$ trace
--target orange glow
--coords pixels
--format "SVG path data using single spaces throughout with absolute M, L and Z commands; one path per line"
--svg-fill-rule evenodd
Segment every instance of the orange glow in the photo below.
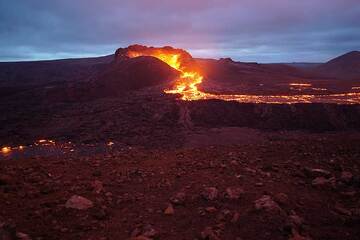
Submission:
M 35 141 L 35 145 L 41 145 L 46 146 L 51 145 L 55 145 L 55 141 L 51 140 L 43 139 L 38 140 L 36 143 Z
M 166 93 L 177 94 L 181 94 L 183 100 L 190 100 L 201 99 L 204 93 L 200 92 L 197 88 L 197 85 L 201 83 L 204 77 L 196 70 L 196 68 L 189 63 L 185 64 L 184 62 L 188 60 L 192 57 L 184 52 L 180 50 L 171 50 L 153 49 L 149 48 L 151 49 L 137 50 L 139 51 L 131 50 L 127 52 L 127 56 L 131 58 L 143 56 L 151 56 L 159 59 L 180 72 L 180 77 L 176 82 L 174 88 L 165 90 Z
M 291 83 L 288 85 L 298 87 L 311 87 L 312 85 L 313 84 L 303 83 Z
M 11 152 L 11 147 L 8 147 L 6 146 L 1 148 L 1 151 L 3 154 L 7 154 Z
M 198 89 L 198 85 L 202 83 L 204 77 L 202 76 L 201 71 L 197 68 L 196 63 L 192 56 L 185 51 L 180 49 L 175 49 L 170 47 L 158 48 L 138 46 L 129 46 L 126 56 L 131 58 L 143 56 L 151 56 L 159 59 L 180 72 L 180 76 L 176 81 L 175 85 L 170 89 L 163 90 L 165 93 L 174 94 L 180 94 L 182 100 L 193 101 L 191 100 L 212 99 L 218 99 L 226 101 L 236 101 L 244 103 L 260 103 L 283 104 L 306 103 L 325 103 L 348 104 L 360 104 L 360 93 L 349 92 L 349 93 L 330 94 L 314 95 L 309 94 L 295 95 L 250 95 L 240 94 L 230 95 L 206 93 Z M 290 89 L 301 91 L 303 90 L 328 91 L 324 88 L 313 88 L 311 83 L 288 83 Z

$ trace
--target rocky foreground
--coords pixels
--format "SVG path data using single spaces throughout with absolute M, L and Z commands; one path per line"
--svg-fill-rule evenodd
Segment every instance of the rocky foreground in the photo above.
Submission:
M 98 154 L 91 157 L 77 157 L 69 155 L 56 157 L 35 157 L 21 160 L 0 162 L 0 239 L 129 239 L 138 240 L 161 239 L 207 239 L 211 240 L 228 239 L 289 239 L 296 240 L 319 239 L 358 239 L 360 232 L 360 174 L 359 165 L 360 153 L 359 134 L 300 134 L 292 136 L 268 135 L 265 140 L 249 144 L 222 145 L 162 150 L 135 148 L 115 148 L 107 153 Z
M 50 240 L 54 239 L 115 240 L 121 239 L 140 240 L 204 239 L 213 240 L 283 239 L 287 240 L 332 239 L 360 239 L 360 172 L 359 168 L 360 150 L 360 109 L 358 104 L 342 105 L 321 103 L 311 104 L 267 104 L 226 102 L 218 100 L 178 101 L 179 96 L 163 93 L 173 84 L 179 73 L 158 59 L 151 57 L 127 58 L 120 48 L 115 55 L 97 58 L 0 64 L 0 240 Z M 234 62 L 230 59 L 195 59 L 205 78 L 199 89 L 205 92 L 227 94 L 280 95 L 315 94 L 320 88 L 322 94 L 359 92 L 358 78 L 333 72 L 325 78 L 314 69 L 315 73 L 282 64 L 263 64 Z M 330 73 L 326 68 L 347 65 L 359 53 L 351 53 L 322 68 L 321 72 Z M 311 86 L 311 90 L 291 89 L 294 84 Z M 2 156 L 9 152 L 21 152 L 16 157 Z M 49 155 L 46 148 L 54 148 Z

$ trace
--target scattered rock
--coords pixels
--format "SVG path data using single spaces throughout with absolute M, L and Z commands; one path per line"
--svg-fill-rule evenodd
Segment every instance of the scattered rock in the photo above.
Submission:
M 240 216 L 239 212 L 235 212 L 233 215 L 232 219 L 231 220 L 232 224 L 233 223 L 239 222 L 238 221 L 240 217 Z
M 213 229 L 214 228 L 208 227 L 206 227 L 201 233 L 201 239 L 210 240 L 220 240 L 220 239 L 217 234 Z
M 342 206 L 340 204 L 336 204 L 334 208 L 334 210 L 338 213 L 342 215 L 351 216 L 352 214 L 352 212 L 350 210 L 346 209 Z
M 201 194 L 203 198 L 205 198 L 207 200 L 215 200 L 218 196 L 218 189 L 214 187 L 208 187 L 204 189 Z
M 240 197 L 244 192 L 244 190 L 240 187 L 228 187 L 226 190 L 225 197 L 229 198 L 230 199 L 236 200 L 240 198 Z
M 174 215 L 175 212 L 173 207 L 171 203 L 170 203 L 166 209 L 165 208 L 164 214 L 167 215 Z
M 66 202 L 65 207 L 67 208 L 71 208 L 81 210 L 85 210 L 90 208 L 93 207 L 93 202 L 81 196 L 75 195 L 74 195 Z
M 218 222 L 225 222 L 231 219 L 232 215 L 231 217 L 231 211 L 227 209 L 225 209 L 221 211 L 217 214 L 216 218 Z
M 312 185 L 315 187 L 324 187 L 332 185 L 334 183 L 335 179 L 333 178 L 328 179 L 324 177 L 319 177 L 315 178 L 312 182 Z
M 298 228 L 302 225 L 304 220 L 293 211 L 292 211 L 289 216 L 289 219 L 292 226 Z
M 158 232 L 151 224 L 147 224 L 143 226 L 141 237 L 142 236 L 149 238 L 153 238 L 157 237 L 159 233 Z
M 158 237 L 159 233 L 151 224 L 147 224 L 143 225 L 141 224 L 133 230 L 131 234 L 131 238 L 132 240 L 136 239 L 137 240 L 141 240 L 152 239 Z
M 288 239 L 291 240 L 311 240 L 311 238 L 305 237 L 301 235 L 295 230 L 293 228 L 292 232 L 292 236 Z
M 287 194 L 283 193 L 279 193 L 274 196 L 274 201 L 281 205 L 286 205 L 288 204 L 289 198 Z
M 305 174 L 308 176 L 312 178 L 323 177 L 327 177 L 327 178 L 331 177 L 331 172 L 326 170 L 317 168 L 318 169 L 313 169 L 305 167 L 304 170 Z
M 312 181 L 312 185 L 315 186 L 320 186 L 324 185 L 328 183 L 328 180 L 326 178 L 322 177 L 318 177 L 316 178 Z
M 186 195 L 185 192 L 182 191 L 177 193 L 172 197 L 170 198 L 170 202 L 176 205 L 182 205 L 184 204 L 186 199 Z
M 217 211 L 217 208 L 213 207 L 207 207 L 205 208 L 206 212 L 211 213 L 213 213 Z
M 24 233 L 18 232 L 16 234 L 17 240 L 31 240 L 30 236 Z
M 99 180 L 95 180 L 92 184 L 92 187 L 95 192 L 95 193 L 99 194 L 100 193 L 104 190 L 103 185 L 104 184 L 100 181 Z
M 282 212 L 282 210 L 279 206 L 271 197 L 272 196 L 267 195 L 263 195 L 262 197 L 254 202 L 256 211 L 257 210 L 264 210 L 268 212 Z

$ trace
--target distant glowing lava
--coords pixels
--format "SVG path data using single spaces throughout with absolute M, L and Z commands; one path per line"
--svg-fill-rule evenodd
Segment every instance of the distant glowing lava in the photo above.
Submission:
M 7 147 L 3 147 L 2 146 L 1 151 L 3 154 L 7 154 L 11 152 L 11 147 L 9 147 L 5 146 Z
M 173 88 L 164 90 L 165 93 L 174 94 L 180 94 L 182 100 L 193 101 L 191 100 L 212 99 L 218 99 L 226 101 L 236 101 L 244 103 L 260 103 L 283 104 L 306 103 L 325 103 L 348 104 L 360 104 L 360 92 L 354 92 L 334 94 L 329 94 L 313 95 L 309 94 L 289 95 L 257 95 L 235 94 L 215 94 L 203 92 L 198 89 L 198 85 L 201 84 L 204 78 L 191 55 L 182 49 L 175 49 L 171 47 L 156 48 L 137 45 L 133 45 L 125 49 L 120 49 L 125 52 L 120 53 L 131 58 L 143 56 L 151 56 L 159 59 L 180 72 L 180 76 L 177 80 Z M 312 88 L 312 84 L 306 83 L 289 83 L 290 90 L 305 90 L 307 89 L 319 91 L 325 91 L 328 89 L 320 88 Z

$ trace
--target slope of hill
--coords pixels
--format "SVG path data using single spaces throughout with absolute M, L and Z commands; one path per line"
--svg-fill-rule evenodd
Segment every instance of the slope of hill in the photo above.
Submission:
M 360 80 L 360 51 L 353 51 L 351 52 L 350 52 L 335 58 L 331 60 L 326 63 L 322 64 L 316 68 L 315 69 L 315 73 L 316 73 L 322 76 L 331 77 L 339 79 Z
M 113 59 L 113 54 L 108 56 L 89 58 L 69 59 L 46 61 L 13 62 L 4 62 L 0 63 L 0 86 L 34 86 L 51 83 L 68 82 L 85 79 L 95 72 L 96 72 L 99 66 L 110 63 Z
M 147 87 L 152 87 L 157 85 L 166 84 L 176 79 L 178 72 L 162 61 L 154 57 L 142 56 L 143 57 L 130 58 L 119 61 L 115 61 L 111 64 L 105 67 L 105 69 L 98 74 L 93 82 L 98 86 L 102 86 L 101 90 L 104 90 L 106 95 L 117 95 L 122 93 L 125 91 L 138 90 Z

